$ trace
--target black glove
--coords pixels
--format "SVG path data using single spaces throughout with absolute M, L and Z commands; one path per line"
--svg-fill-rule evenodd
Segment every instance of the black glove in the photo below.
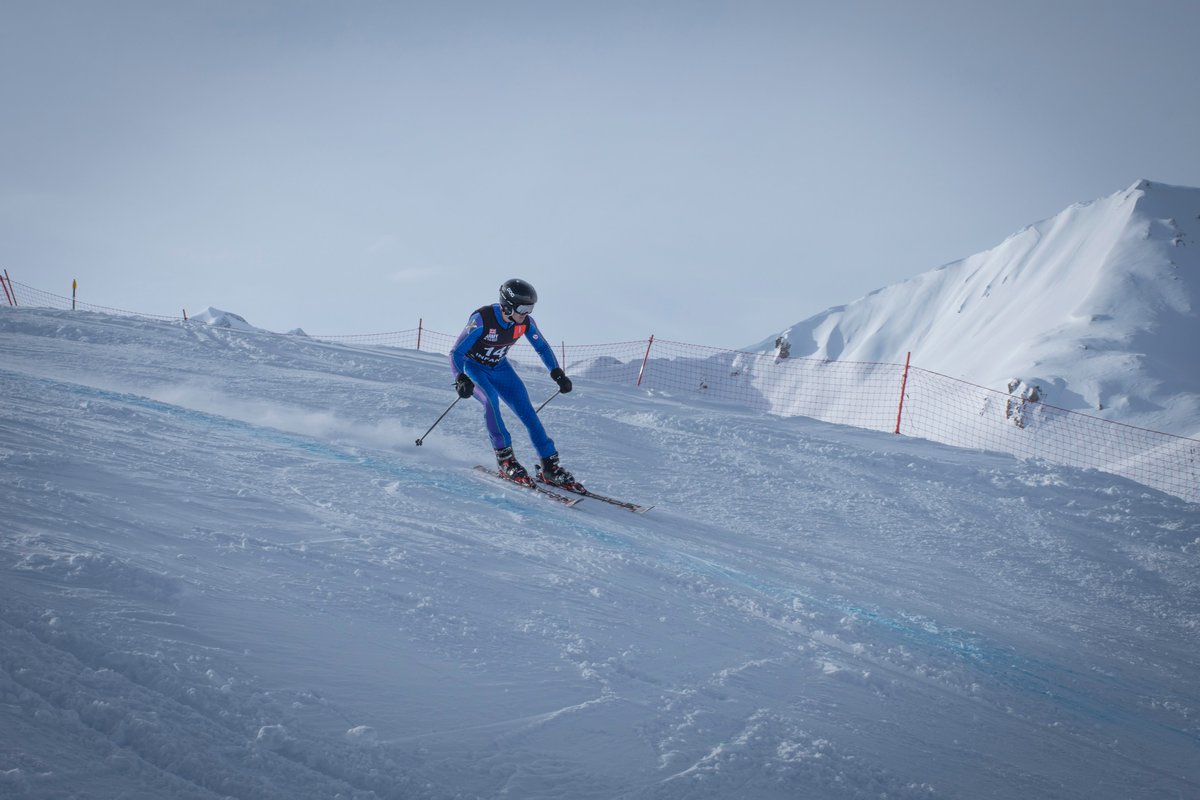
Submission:
M 565 394 L 571 392 L 572 388 L 572 382 L 565 374 L 562 368 L 556 368 L 549 373 L 551 377 L 557 384 L 561 393 Z
M 464 373 L 459 373 L 456 378 L 455 383 L 455 387 L 459 397 L 465 399 L 471 397 L 474 391 L 475 385 L 471 379 Z

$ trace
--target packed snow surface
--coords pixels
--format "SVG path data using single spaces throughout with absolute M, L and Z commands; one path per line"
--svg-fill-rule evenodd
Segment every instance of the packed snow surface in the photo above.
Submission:
M 0 796 L 7 798 L 731 798 L 1190 798 L 1200 796 L 1200 507 L 1111 476 L 679 398 L 583 379 L 541 413 L 568 466 L 593 489 L 656 506 L 640 516 L 590 500 L 567 509 L 473 471 L 491 458 L 478 405 L 460 402 L 419 449 L 414 442 L 455 397 L 443 355 L 343 347 L 196 321 L 169 323 L 63 311 L 0 308 Z M 536 402 L 554 391 L 543 370 L 524 370 Z M 517 433 L 517 454 L 531 461 L 528 439 Z

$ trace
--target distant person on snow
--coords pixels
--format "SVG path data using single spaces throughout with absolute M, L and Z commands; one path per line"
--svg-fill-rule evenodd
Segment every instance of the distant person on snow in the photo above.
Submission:
M 780 336 L 775 340 L 776 352 L 776 362 L 786 359 L 790 356 L 790 342 L 782 336 Z
M 501 473 L 505 478 L 530 486 L 533 480 L 514 456 L 510 435 L 502 419 L 498 401 L 502 398 L 524 424 L 540 459 L 540 472 L 545 482 L 573 489 L 582 489 L 571 474 L 562 467 L 553 441 L 547 434 L 531 402 L 527 389 L 507 358 L 508 350 L 523 336 L 528 338 L 562 393 L 571 392 L 572 384 L 530 314 L 537 300 L 537 293 L 529 283 L 520 279 L 511 279 L 501 284 L 498 303 L 482 307 L 474 311 L 451 351 L 450 360 L 456 376 L 455 386 L 460 399 L 474 395 L 483 405 L 485 422 Z

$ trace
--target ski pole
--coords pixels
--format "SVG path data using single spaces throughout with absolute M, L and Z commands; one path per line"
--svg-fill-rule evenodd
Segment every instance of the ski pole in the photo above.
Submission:
M 561 389 L 553 394 L 536 409 L 537 414 L 552 400 L 561 393 Z
M 462 397 L 457 397 L 438 418 L 422 437 L 416 439 L 416 446 L 421 446 L 424 440 L 458 402 Z

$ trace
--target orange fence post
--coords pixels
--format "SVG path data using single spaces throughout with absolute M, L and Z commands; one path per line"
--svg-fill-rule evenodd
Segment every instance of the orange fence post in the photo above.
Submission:
M 909 351 L 906 356 L 902 380 L 898 410 L 895 430 L 895 434 L 900 434 L 901 421 L 908 374 L 911 357 L 911 351 Z
M 637 380 L 636 385 L 640 387 L 643 376 L 647 364 L 650 351 L 654 338 L 653 333 L 649 339 L 647 347 L 641 367 L 640 367 Z
M 418 332 L 416 348 L 419 352 L 421 349 L 421 340 L 423 328 L 423 318 L 419 318 L 418 328 Z

